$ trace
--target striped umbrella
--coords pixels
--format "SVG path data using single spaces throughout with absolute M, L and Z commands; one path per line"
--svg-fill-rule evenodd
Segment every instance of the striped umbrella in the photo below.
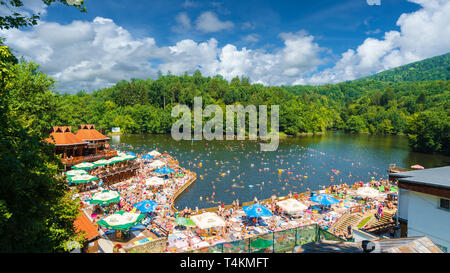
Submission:
M 136 213 L 132 213 L 121 211 L 119 211 L 97 222 L 97 224 L 105 228 L 113 230 L 125 231 L 130 229 L 132 227 L 139 223 L 145 216 L 144 214 Z
M 71 184 L 85 184 L 93 181 L 98 180 L 98 178 L 94 176 L 87 174 L 81 174 L 83 175 L 78 175 L 71 177 L 68 178 L 68 180 L 70 183 Z
M 120 200 L 120 196 L 119 192 L 115 191 L 111 191 L 105 190 L 104 191 L 93 194 L 90 201 L 90 204 L 103 204 L 118 203 Z

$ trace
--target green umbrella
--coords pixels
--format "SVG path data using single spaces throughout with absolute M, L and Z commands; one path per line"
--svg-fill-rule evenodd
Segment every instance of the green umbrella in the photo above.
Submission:
M 175 219 L 175 223 L 178 225 L 193 227 L 197 226 L 196 225 L 191 219 L 183 217 L 178 217 Z
M 263 240 L 265 239 L 258 238 L 250 243 L 250 246 L 254 248 L 261 249 L 263 249 L 272 246 L 273 242 L 268 240 Z
M 120 196 L 119 192 L 115 191 L 111 191 L 105 190 L 104 191 L 93 194 L 90 201 L 90 204 L 103 204 L 118 203 L 120 200 Z
M 87 174 L 81 174 L 83 175 L 78 175 L 71 177 L 70 176 L 67 180 L 72 184 L 83 184 L 91 182 L 95 180 L 98 180 L 98 178 L 94 176 Z
M 84 170 L 91 169 L 94 165 L 93 163 L 83 162 L 82 163 L 72 166 L 72 169 L 79 170 Z
M 103 166 L 108 165 L 109 163 L 109 161 L 104 159 L 99 160 L 94 162 L 94 167 Z
M 116 156 L 108 160 L 109 164 L 113 164 L 124 161 L 125 159 L 123 157 L 119 156 Z
M 67 177 L 71 177 L 79 175 L 89 174 L 84 170 L 71 170 L 69 171 L 68 171 L 65 173 Z
M 126 231 L 141 221 L 145 216 L 144 214 L 119 211 L 97 222 L 97 224 L 105 228 L 113 230 Z

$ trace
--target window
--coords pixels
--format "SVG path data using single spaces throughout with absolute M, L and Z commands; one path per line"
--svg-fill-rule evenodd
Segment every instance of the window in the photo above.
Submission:
M 441 209 L 450 210 L 450 200 L 446 199 L 442 199 L 441 197 L 440 202 L 440 207 Z

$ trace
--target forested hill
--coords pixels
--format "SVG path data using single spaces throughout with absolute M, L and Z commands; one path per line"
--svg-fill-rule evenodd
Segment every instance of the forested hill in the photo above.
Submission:
M 443 55 L 437 56 L 420 61 L 398 67 L 396 68 L 381 72 L 371 76 L 359 79 L 357 81 L 368 80 L 373 80 L 384 81 L 397 82 L 406 81 L 410 82 L 415 81 L 446 80 L 450 80 L 450 53 L 448 53 Z

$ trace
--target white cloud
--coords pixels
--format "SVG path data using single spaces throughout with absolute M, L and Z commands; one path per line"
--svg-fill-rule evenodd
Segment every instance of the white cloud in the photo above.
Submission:
M 230 21 L 221 21 L 217 16 L 215 13 L 208 11 L 204 12 L 197 18 L 196 23 L 196 28 L 201 31 L 206 32 L 215 32 L 227 29 L 230 29 L 234 27 L 234 24 Z
M 301 79 L 297 82 L 304 82 L 314 84 L 319 84 L 351 80 L 409 63 L 449 52 L 450 50 L 450 23 L 450 1 L 444 0 L 409 0 L 422 6 L 422 8 L 415 12 L 402 14 L 397 21 L 400 31 L 390 31 L 385 33 L 383 39 L 367 38 L 356 50 L 350 49 L 342 54 L 341 58 L 334 67 L 327 69 L 308 78 Z
M 251 33 L 253 34 L 249 34 L 243 37 L 242 40 L 243 40 L 247 42 L 255 43 L 259 41 L 260 37 L 258 34 Z
M 173 27 L 172 28 L 173 31 L 178 32 L 184 32 L 191 29 L 191 22 L 189 17 L 186 12 L 181 12 L 175 17 L 175 21 L 177 22 L 177 25 Z
M 348 49 L 332 67 L 321 71 L 316 70 L 324 61 L 322 54 L 330 54 L 328 50 L 319 46 L 312 36 L 303 31 L 295 33 L 282 33 L 278 36 L 283 42 L 282 46 L 273 50 L 238 48 L 231 43 L 220 47 L 218 41 L 213 38 L 203 42 L 198 42 L 188 39 L 179 41 L 171 46 L 158 46 L 152 37 L 138 39 L 110 19 L 98 17 L 91 21 L 75 21 L 65 25 L 42 21 L 31 30 L 0 30 L 0 37 L 6 37 L 6 42 L 14 51 L 15 55 L 40 64 L 43 71 L 56 79 L 61 87 L 57 90 L 73 92 L 82 89 L 90 91 L 114 84 L 123 79 L 156 77 L 158 70 L 181 76 L 184 72 L 193 73 L 198 68 L 204 76 L 222 75 L 229 80 L 236 76 L 245 76 L 250 78 L 252 82 L 270 85 L 291 84 L 318 84 L 351 80 L 397 66 L 448 52 L 450 48 L 450 25 L 448 14 L 450 14 L 450 3 L 446 1 L 430 0 L 413 0 L 424 8 L 409 14 L 404 14 L 396 21 L 401 31 L 390 31 L 385 33 L 382 39 L 367 38 L 357 49 Z M 180 14 L 179 23 L 188 26 L 188 20 Z M 249 41 L 256 37 L 246 36 Z

